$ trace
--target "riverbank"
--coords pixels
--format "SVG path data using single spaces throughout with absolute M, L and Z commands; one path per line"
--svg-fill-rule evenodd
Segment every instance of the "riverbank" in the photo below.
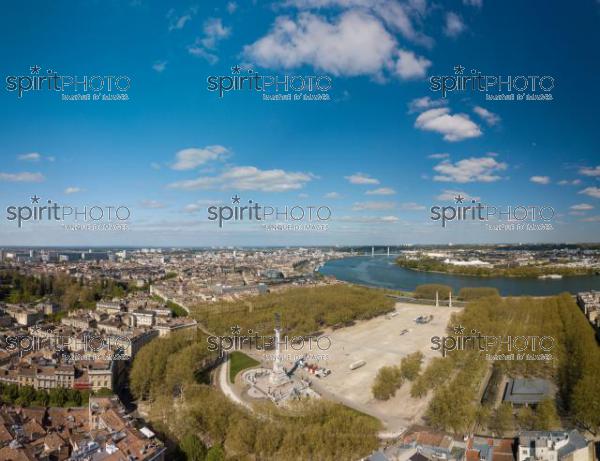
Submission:
M 589 268 L 572 268 L 557 266 L 532 266 L 504 268 L 470 267 L 460 266 L 444 263 L 440 261 L 431 259 L 413 260 L 409 260 L 401 258 L 396 258 L 395 263 L 399 266 L 411 270 L 426 272 L 473 277 L 489 278 L 494 277 L 517 278 L 534 278 L 558 276 L 563 277 L 572 277 L 598 275 L 596 270 Z

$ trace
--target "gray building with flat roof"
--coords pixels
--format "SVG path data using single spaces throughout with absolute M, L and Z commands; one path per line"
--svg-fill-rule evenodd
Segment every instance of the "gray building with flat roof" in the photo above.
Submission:
M 553 398 L 555 391 L 554 385 L 548 380 L 537 378 L 517 378 L 509 380 L 504 392 L 503 401 L 509 403 L 514 406 L 535 406 L 545 399 Z

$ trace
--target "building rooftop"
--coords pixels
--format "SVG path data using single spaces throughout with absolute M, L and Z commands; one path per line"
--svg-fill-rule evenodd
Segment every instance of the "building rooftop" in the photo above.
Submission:
M 514 404 L 523 405 L 536 404 L 547 398 L 553 397 L 553 387 L 551 382 L 547 380 L 538 378 L 517 378 L 515 379 L 511 379 L 507 385 L 503 400 Z

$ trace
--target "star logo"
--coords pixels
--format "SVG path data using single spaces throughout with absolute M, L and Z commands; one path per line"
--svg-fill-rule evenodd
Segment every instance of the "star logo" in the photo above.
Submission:
M 458 203 L 463 203 L 463 200 L 466 198 L 459 194 L 455 197 L 455 201 L 458 205 Z
M 36 204 L 39 203 L 40 197 L 38 197 L 38 196 L 34 194 L 35 195 L 31 197 L 31 202 L 32 204 Z
M 240 74 L 241 70 L 241 67 L 238 65 L 234 65 L 236 66 L 232 66 L 231 69 L 232 74 Z
M 236 325 L 232 327 L 231 328 L 232 335 L 236 335 L 236 336 L 240 334 L 241 332 L 241 327 L 238 325 Z
M 35 65 L 30 67 L 31 74 L 39 74 L 41 67 L 37 65 Z
M 454 71 L 456 75 L 463 75 L 465 68 L 465 67 L 461 65 L 456 65 L 458 66 L 454 66 Z
M 465 329 L 462 325 L 458 325 L 453 328 L 455 334 L 460 335 L 462 335 L 464 333 Z
M 241 199 L 237 194 L 232 197 L 232 204 L 239 204 Z

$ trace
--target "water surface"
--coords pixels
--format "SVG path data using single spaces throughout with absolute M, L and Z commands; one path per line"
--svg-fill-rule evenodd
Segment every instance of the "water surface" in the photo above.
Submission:
M 413 291 L 417 285 L 432 283 L 451 285 L 456 292 L 463 287 L 496 287 L 503 296 L 516 295 L 547 296 L 565 292 L 576 293 L 581 291 L 600 290 L 600 276 L 594 275 L 567 277 L 558 280 L 550 279 L 493 277 L 486 278 L 414 271 L 400 267 L 394 263 L 395 257 L 375 256 L 358 256 L 328 261 L 318 272 L 327 275 L 332 275 L 341 280 L 354 283 L 399 290 Z

